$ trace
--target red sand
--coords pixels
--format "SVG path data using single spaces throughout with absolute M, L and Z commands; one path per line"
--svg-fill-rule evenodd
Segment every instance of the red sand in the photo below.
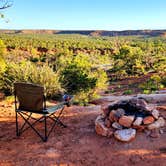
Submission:
M 38 136 L 31 130 L 26 131 L 23 135 L 17 138 L 15 132 L 15 122 L 14 111 L 13 107 L 9 106 L 5 106 L 5 107 L 1 105 L 0 108 L 1 112 L 0 119 L 0 166 L 29 166 L 33 165 L 42 166 L 50 165 L 65 166 L 122 166 L 134 165 L 139 166 L 141 165 L 146 166 L 166 166 L 166 125 L 163 129 L 164 133 L 158 138 L 151 138 L 148 134 L 143 132 L 137 133 L 136 138 L 132 142 L 126 143 L 119 142 L 113 138 L 107 138 L 99 136 L 95 133 L 94 126 L 94 122 L 97 116 L 100 112 L 100 107 L 98 106 L 81 107 L 77 106 L 73 106 L 65 110 L 64 116 L 62 119 L 64 123 L 69 126 L 65 129 L 57 126 L 51 135 L 46 143 L 42 142 Z M 166 117 L 166 110 L 163 109 L 159 111 Z

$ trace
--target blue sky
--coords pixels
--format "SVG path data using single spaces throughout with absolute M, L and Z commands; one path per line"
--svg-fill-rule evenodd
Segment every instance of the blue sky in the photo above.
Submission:
M 0 22 L 0 29 L 48 29 L 71 30 L 118 30 L 141 29 L 166 29 L 166 0 L 13 0 L 14 3 L 12 7 L 2 11 L 5 15 L 6 19 L 11 20 L 7 23 L 1 19 Z

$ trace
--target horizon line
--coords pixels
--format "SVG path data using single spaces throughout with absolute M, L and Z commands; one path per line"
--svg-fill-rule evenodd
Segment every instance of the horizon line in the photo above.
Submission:
M 41 28 L 43 29 L 38 28 L 40 29 L 36 28 L 27 28 L 23 29 L 25 28 L 21 29 L 20 28 L 16 29 L 12 29 L 8 28 L 10 29 L 0 29 L 0 31 L 7 30 L 42 30 L 40 31 L 44 30 L 57 31 L 142 31 L 140 30 L 145 31 L 152 31 L 156 30 L 157 31 L 161 31 L 165 30 L 166 32 L 166 28 L 161 28 L 157 29 L 159 28 L 153 29 L 131 29 L 117 30 L 112 30 L 98 29 L 49 29 Z

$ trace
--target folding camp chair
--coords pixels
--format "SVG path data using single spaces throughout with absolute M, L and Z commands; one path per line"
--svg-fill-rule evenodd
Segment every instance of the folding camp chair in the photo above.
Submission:
M 66 104 L 69 102 L 65 101 L 60 103 L 52 107 L 48 108 L 46 106 L 46 102 L 44 94 L 44 88 L 41 86 L 35 84 L 25 83 L 14 83 L 15 104 L 16 120 L 16 132 L 17 136 L 19 136 L 25 131 L 30 128 L 32 128 L 39 137 L 45 142 L 46 142 L 50 134 L 53 130 L 55 126 L 55 125 L 59 125 L 63 127 L 68 127 L 60 121 L 60 116 L 61 116 Z M 35 126 L 38 122 L 44 122 L 44 134 L 41 134 L 41 130 L 40 133 Z M 24 121 L 24 122 L 19 128 L 19 125 L 18 120 L 21 116 Z M 47 122 L 49 119 L 53 122 L 51 128 L 50 126 L 48 131 Z M 32 116 L 32 115 L 36 114 L 39 118 Z M 55 113 L 59 113 L 56 116 Z

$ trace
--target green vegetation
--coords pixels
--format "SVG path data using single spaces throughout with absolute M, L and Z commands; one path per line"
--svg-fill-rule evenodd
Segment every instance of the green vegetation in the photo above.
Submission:
M 132 94 L 132 90 L 130 89 L 126 90 L 122 93 L 125 95 L 129 95 Z
M 5 70 L 6 65 L 5 60 L 5 56 L 4 58 L 5 52 L 5 46 L 2 40 L 0 40 L 0 74 L 2 74 Z
M 59 81 L 59 73 L 54 72 L 49 66 L 45 64 L 41 66 L 38 66 L 30 62 L 23 61 L 19 63 L 15 63 L 11 62 L 7 64 L 6 69 L 2 75 L 0 77 L 0 88 L 7 94 L 12 94 L 13 88 L 13 83 L 16 82 L 22 81 L 23 82 L 30 82 L 43 85 L 45 86 L 46 94 L 48 97 L 60 92 L 63 90 Z
M 149 93 L 155 90 L 166 86 L 166 39 L 161 37 L 152 38 L 138 37 L 94 37 L 82 35 L 67 35 L 21 34 L 0 34 L 0 91 L 4 92 L 8 95 L 12 94 L 13 81 L 20 81 L 31 82 L 44 85 L 48 97 L 53 97 L 64 92 L 76 95 L 77 102 L 85 104 L 97 96 L 99 91 L 107 88 L 107 74 L 112 82 L 121 79 L 133 76 L 140 76 L 152 72 L 156 74 L 147 81 L 140 85 L 140 87 L 145 93 Z M 123 93 L 130 94 L 133 92 L 129 90 Z
M 159 88 L 163 88 L 166 87 L 166 76 L 164 75 L 153 74 L 148 80 L 138 86 L 143 90 L 143 93 L 147 94 L 155 92 L 155 91 L 161 89 Z

